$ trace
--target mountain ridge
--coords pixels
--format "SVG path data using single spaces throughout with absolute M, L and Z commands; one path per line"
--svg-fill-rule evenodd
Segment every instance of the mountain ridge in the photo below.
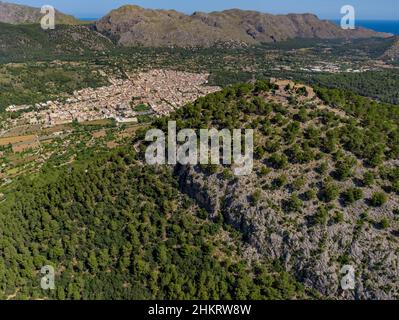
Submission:
M 231 42 L 243 45 L 252 45 L 282 41 L 295 38 L 317 38 L 324 39 L 347 38 L 387 37 L 391 35 L 362 28 L 354 30 L 343 30 L 332 22 L 321 20 L 314 14 L 300 14 L 274 15 L 255 11 L 235 9 L 209 13 L 195 12 L 190 16 L 175 10 L 159 10 L 147 9 L 134 5 L 126 5 L 112 11 L 94 23 L 94 29 L 101 33 L 106 35 L 122 46 L 133 46 L 137 45 L 155 47 L 167 46 L 186 47 L 209 47 L 219 43 L 227 43 Z
M 238 47 L 277 42 L 298 38 L 339 39 L 353 39 L 375 37 L 385 38 L 392 35 L 362 28 L 354 30 L 344 30 L 330 21 L 321 20 L 313 13 L 277 15 L 250 10 L 230 9 L 218 12 L 195 12 L 189 15 L 173 10 L 146 9 L 136 5 L 125 5 L 111 11 L 106 15 L 98 20 L 91 23 L 91 31 L 96 31 L 109 38 L 117 45 L 125 47 L 137 46 L 152 47 L 210 47 L 221 44 L 231 47 Z M 0 22 L 16 25 L 39 23 L 42 16 L 39 8 L 20 5 L 0 1 Z M 56 24 L 77 25 L 83 22 L 69 15 L 56 11 Z

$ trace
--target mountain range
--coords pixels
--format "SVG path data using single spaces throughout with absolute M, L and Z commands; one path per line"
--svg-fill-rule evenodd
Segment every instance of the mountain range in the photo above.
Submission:
M 156 10 L 146 9 L 133 5 L 126 5 L 112 11 L 102 18 L 92 23 L 91 29 L 97 31 L 113 40 L 115 44 L 122 46 L 169 47 L 210 47 L 217 44 L 256 45 L 256 44 L 282 41 L 295 38 L 316 38 L 325 39 L 346 38 L 351 39 L 373 37 L 388 37 L 392 35 L 361 28 L 354 30 L 344 30 L 332 22 L 321 20 L 313 14 L 300 14 L 274 15 L 253 11 L 247 11 L 236 9 L 210 13 L 196 12 L 191 15 L 187 15 L 173 10 Z M 0 2 L 0 22 L 12 24 L 22 24 L 37 23 L 42 15 L 40 9 L 19 5 Z M 84 23 L 71 16 L 56 12 L 56 24 L 81 24 Z
M 272 15 L 255 11 L 247 11 L 236 9 L 210 13 L 196 12 L 190 16 L 173 10 L 148 10 L 131 4 L 112 11 L 104 17 L 95 22 L 95 29 L 100 32 L 110 37 L 120 45 L 125 46 L 139 45 L 156 47 L 161 46 L 209 47 L 218 43 L 239 43 L 249 45 L 281 41 L 296 38 L 319 38 L 323 39 L 346 38 L 386 37 L 390 35 L 369 30 L 360 28 L 355 30 L 344 30 L 331 22 L 321 20 L 313 14 Z

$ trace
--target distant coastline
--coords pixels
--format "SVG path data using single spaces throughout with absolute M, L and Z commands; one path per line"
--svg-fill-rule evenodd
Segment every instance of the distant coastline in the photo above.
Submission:
M 356 26 L 371 29 L 380 32 L 384 32 L 391 33 L 397 35 L 399 35 L 399 20 L 356 20 Z M 340 24 L 340 20 L 333 20 L 332 22 L 337 23 L 335 24 Z

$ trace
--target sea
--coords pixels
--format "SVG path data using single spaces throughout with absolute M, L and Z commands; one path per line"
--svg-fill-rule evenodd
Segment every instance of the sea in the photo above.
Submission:
M 99 19 L 98 17 L 96 18 L 92 18 L 85 17 L 81 18 L 77 18 L 83 21 L 95 21 Z
M 356 20 L 356 26 L 358 26 L 374 30 L 380 32 L 393 33 L 391 34 L 399 35 L 399 20 Z M 340 21 L 336 20 L 332 21 L 340 26 Z

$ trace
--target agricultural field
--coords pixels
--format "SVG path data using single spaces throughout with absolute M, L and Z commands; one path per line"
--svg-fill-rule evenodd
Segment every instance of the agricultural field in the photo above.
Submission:
M 118 127 L 112 120 L 101 120 L 75 124 L 60 125 L 55 127 L 32 130 L 35 134 L 14 136 L 0 137 L 0 186 L 6 186 L 16 178 L 21 175 L 26 176 L 39 172 L 43 166 L 50 167 L 59 167 L 69 164 L 82 157 L 86 156 L 92 152 L 104 152 L 128 141 L 134 136 L 135 132 L 141 128 L 141 125 L 134 125 L 124 124 Z

